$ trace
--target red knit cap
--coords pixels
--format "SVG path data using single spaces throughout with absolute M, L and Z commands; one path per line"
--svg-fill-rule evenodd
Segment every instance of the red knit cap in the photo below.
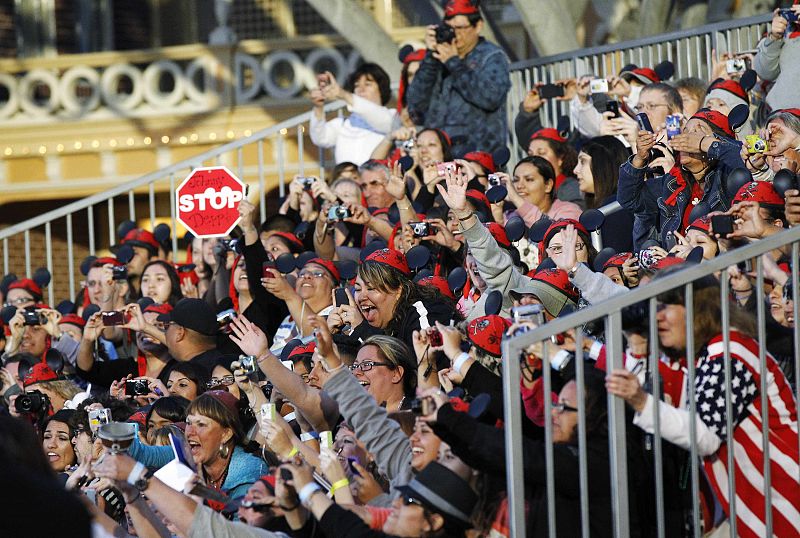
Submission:
M 146 230 L 138 228 L 136 228 L 129 231 L 122 240 L 120 244 L 129 244 L 132 246 L 139 246 L 157 252 L 160 246 L 154 235 L 150 232 Z
M 33 295 L 34 300 L 41 301 L 43 294 L 41 287 L 35 282 L 31 279 L 25 279 L 17 280 L 13 282 L 8 286 L 8 290 L 18 289 L 22 289 Z
M 83 328 L 86 323 L 82 317 L 75 314 L 66 314 L 61 317 L 59 324 L 71 324 Z
M 444 295 L 452 299 L 455 299 L 455 295 L 450 288 L 448 281 L 444 278 L 440 276 L 427 276 L 421 279 L 416 283 L 422 286 L 430 286 L 439 290 Z
M 687 231 L 691 229 L 695 229 L 703 232 L 709 235 L 711 234 L 711 218 L 707 214 L 698 218 L 694 221 L 687 227 Z
M 700 119 L 713 126 L 715 126 L 722 130 L 725 134 L 731 138 L 735 138 L 735 133 L 731 128 L 727 116 L 719 112 L 705 109 L 701 109 L 693 115 L 691 119 Z
M 733 203 L 745 201 L 753 201 L 757 202 L 761 205 L 772 206 L 785 206 L 785 199 L 779 195 L 775 189 L 772 183 L 764 181 L 753 181 L 742 186 L 737 192 L 734 198 Z
M 480 12 L 477 0 L 448 0 L 444 8 L 444 17 L 447 18 L 459 15 L 468 15 L 475 14 Z
M 341 279 L 341 275 L 338 269 L 332 261 L 324 259 L 317 257 L 318 258 L 313 258 L 307 261 L 306 264 L 313 263 L 321 266 L 329 272 L 333 278 L 335 282 L 339 282 Z
M 365 260 L 365 262 L 374 262 L 389 266 L 399 271 L 408 277 L 411 273 L 408 263 L 404 254 L 397 250 L 387 248 L 383 248 L 371 253 Z
M 294 247 L 301 250 L 304 248 L 304 243 L 293 233 L 280 231 L 276 231 L 271 234 L 271 236 L 278 236 L 284 239 L 290 243 L 290 248 Z
M 28 374 L 24 377 L 23 382 L 24 388 L 34 384 L 58 380 L 59 378 L 58 374 L 53 370 L 44 362 L 40 362 L 35 364 L 34 364 Z
M 467 333 L 468 339 L 477 347 L 483 351 L 493 356 L 498 357 L 502 356 L 501 347 L 502 337 L 511 324 L 509 320 L 497 315 L 489 315 L 474 319 L 468 324 Z
M 622 268 L 624 263 L 634 255 L 630 252 L 622 252 L 624 253 L 619 253 L 612 256 L 603 264 L 602 269 L 604 271 L 609 268 Z
M 561 135 L 557 129 L 553 128 L 545 128 L 537 131 L 531 136 L 530 141 L 540 139 L 544 139 L 552 141 L 559 143 L 563 143 L 567 142 L 567 139 Z
M 493 157 L 489 152 L 478 151 L 466 153 L 463 157 L 464 160 L 480 164 L 488 173 L 496 173 L 496 166 L 494 162 Z
M 490 222 L 485 225 L 499 245 L 505 248 L 511 248 L 512 244 L 508 237 L 506 232 L 504 228 L 499 224 L 495 222 Z

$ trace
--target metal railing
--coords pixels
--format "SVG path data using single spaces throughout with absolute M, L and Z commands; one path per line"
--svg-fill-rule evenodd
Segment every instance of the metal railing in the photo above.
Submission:
M 48 289 L 48 303 L 54 304 L 54 287 L 64 278 L 68 279 L 70 299 L 75 297 L 76 285 L 74 250 L 74 229 L 77 219 L 84 218 L 88 232 L 88 249 L 91 256 L 99 250 L 96 239 L 100 228 L 96 227 L 95 209 L 106 205 L 106 223 L 110 240 L 109 245 L 115 242 L 117 224 L 123 220 L 117 214 L 115 201 L 120 200 L 127 206 L 127 220 L 137 221 L 136 194 L 147 191 L 150 226 L 153 230 L 157 218 L 163 218 L 168 215 L 156 215 L 156 186 L 161 190 L 168 188 L 170 200 L 169 221 L 172 231 L 172 250 L 177 253 L 175 188 L 192 169 L 201 166 L 225 165 L 246 182 L 251 178 L 257 181 L 261 221 L 266 218 L 266 194 L 275 184 L 274 178 L 267 178 L 268 172 L 276 173 L 280 197 L 284 197 L 287 181 L 295 172 L 303 174 L 306 168 L 304 144 L 312 112 L 307 112 L 257 132 L 247 137 L 236 140 L 89 197 L 82 199 L 15 225 L 0 230 L 4 275 L 11 269 L 9 242 L 13 238 L 22 234 L 24 242 L 25 275 L 32 275 L 31 234 L 44 227 L 46 266 L 53 277 Z M 66 232 L 67 260 L 58 260 L 58 271 L 54 270 L 52 235 L 59 225 Z M 317 148 L 319 177 L 325 178 L 326 154 L 322 148 Z M 296 136 L 297 159 L 290 162 L 286 141 Z M 273 166 L 266 166 L 265 145 L 271 141 Z M 341 110 L 345 104 L 341 101 L 325 105 L 326 112 Z M 245 158 L 245 149 L 251 154 L 256 153 L 249 160 Z
M 521 433 L 523 418 L 520 401 L 520 355 L 528 346 L 542 342 L 545 365 L 543 371 L 544 395 L 550 394 L 551 380 L 547 347 L 552 337 L 574 329 L 576 334 L 576 374 L 578 409 L 578 431 L 581 514 L 584 537 L 588 536 L 589 509 L 583 347 L 585 337 L 581 328 L 588 322 L 604 320 L 607 371 L 624 367 L 624 339 L 622 325 L 622 309 L 643 301 L 649 301 L 648 358 L 649 369 L 653 376 L 653 395 L 657 402 L 660 397 L 659 362 L 659 337 L 656 324 L 657 296 L 669 290 L 681 289 L 685 291 L 686 325 L 686 357 L 696 357 L 699 351 L 694 340 L 693 299 L 694 281 L 719 272 L 724 358 L 725 386 L 730 386 L 730 316 L 728 267 L 755 257 L 756 283 L 753 290 L 757 297 L 757 337 L 759 349 L 761 413 L 764 460 L 769 461 L 769 442 L 767 428 L 767 396 L 766 325 L 764 297 L 764 267 L 761 255 L 790 244 L 792 264 L 790 280 L 794 290 L 798 289 L 798 254 L 800 250 L 800 226 L 757 241 L 696 265 L 690 265 L 677 272 L 602 301 L 585 309 L 551 321 L 528 332 L 505 340 L 502 345 L 505 416 L 506 470 L 509 505 L 509 528 L 513 537 L 525 536 L 524 482 Z M 625 404 L 622 399 L 608 394 L 608 423 L 614 533 L 615 537 L 627 537 L 630 531 L 626 449 Z M 694 536 L 700 536 L 699 489 L 699 458 L 696 445 L 695 399 L 694 391 L 696 374 L 694 361 L 687 360 L 687 380 L 690 423 L 694 425 L 690 430 L 691 460 L 692 521 Z M 665 536 L 664 501 L 659 413 L 655 413 L 654 454 L 654 475 L 658 537 Z M 556 479 L 553 462 L 552 425 L 549 419 L 553 406 L 550 398 L 544 397 L 547 491 L 553 493 Z M 730 507 L 728 518 L 732 536 L 736 536 L 736 503 L 733 449 L 728 451 L 728 496 Z M 768 467 L 764 474 L 765 514 L 765 536 L 772 536 L 770 475 Z M 731 448 L 733 435 L 731 392 L 725 390 L 727 434 L 721 442 Z M 794 322 L 793 370 L 800 373 L 800 324 Z M 554 496 L 549 494 L 549 536 L 559 536 L 555 519 Z M 795 387 L 795 401 L 800 401 L 800 384 Z M 798 320 L 798 302 L 794 301 L 794 319 Z
M 652 67 L 664 60 L 672 61 L 676 68 L 671 81 L 686 77 L 698 77 L 704 80 L 710 80 L 712 63 L 712 51 L 738 53 L 754 49 L 760 39 L 768 29 L 772 14 L 766 14 L 753 17 L 728 21 L 621 43 L 599 46 L 511 64 L 511 80 L 512 84 L 507 103 L 508 120 L 511 126 L 528 90 L 536 83 L 551 83 L 557 80 L 592 74 L 599 77 L 616 76 L 621 68 L 630 63 L 643 67 Z M 569 101 L 551 101 L 545 103 L 540 112 L 544 125 L 553 126 L 560 115 L 569 115 Z M 512 129 L 512 155 L 518 155 L 519 143 Z

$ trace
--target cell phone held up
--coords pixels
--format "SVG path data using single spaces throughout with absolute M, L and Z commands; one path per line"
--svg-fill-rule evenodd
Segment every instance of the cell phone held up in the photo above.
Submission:
M 590 81 L 590 91 L 592 94 L 601 93 L 608 93 L 609 89 L 608 81 L 606 79 L 598 78 Z
M 606 104 L 606 111 L 612 113 L 614 118 L 621 117 L 619 103 L 617 100 L 609 100 Z
M 718 234 L 720 237 L 725 238 L 729 236 L 734 230 L 734 220 L 732 215 L 715 215 L 711 217 L 711 227 L 714 234 Z
M 347 292 L 345 288 L 339 287 L 334 290 L 335 306 L 339 307 L 345 305 L 349 305 L 349 298 Z
M 265 261 L 262 265 L 262 278 L 266 278 L 270 279 L 275 278 L 273 271 L 276 270 L 275 262 L 271 261 Z
M 665 121 L 666 127 L 667 138 L 670 140 L 681 133 L 681 115 L 677 114 L 673 114 L 667 116 Z
M 647 131 L 651 133 L 654 132 L 651 124 L 649 118 L 646 113 L 640 113 L 636 115 L 636 119 L 640 130 Z
M 557 84 L 546 84 L 539 86 L 537 91 L 542 99 L 549 99 L 553 98 L 564 97 L 565 93 L 564 86 Z

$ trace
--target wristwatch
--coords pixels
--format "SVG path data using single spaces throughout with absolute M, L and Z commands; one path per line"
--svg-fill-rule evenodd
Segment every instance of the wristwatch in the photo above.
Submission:
M 148 488 L 150 478 L 154 475 L 149 469 L 137 479 L 135 481 L 133 485 L 138 491 L 142 493 Z
M 579 262 L 575 262 L 577 263 L 567 272 L 568 276 L 568 277 L 571 281 L 574 278 L 579 266 Z

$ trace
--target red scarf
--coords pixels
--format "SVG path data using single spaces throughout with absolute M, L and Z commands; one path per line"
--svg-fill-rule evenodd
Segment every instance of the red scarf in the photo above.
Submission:
M 693 180 L 690 183 L 685 180 L 682 169 L 679 164 L 675 164 L 668 174 L 676 178 L 678 186 L 674 192 L 665 200 L 665 204 L 671 206 L 676 205 L 677 199 L 680 194 L 688 188 L 691 188 L 690 196 L 694 199 L 702 200 L 704 194 L 703 190 L 697 182 Z M 681 234 L 690 225 L 689 216 L 695 204 L 689 203 L 684 210 L 682 217 L 682 222 L 679 231 Z

